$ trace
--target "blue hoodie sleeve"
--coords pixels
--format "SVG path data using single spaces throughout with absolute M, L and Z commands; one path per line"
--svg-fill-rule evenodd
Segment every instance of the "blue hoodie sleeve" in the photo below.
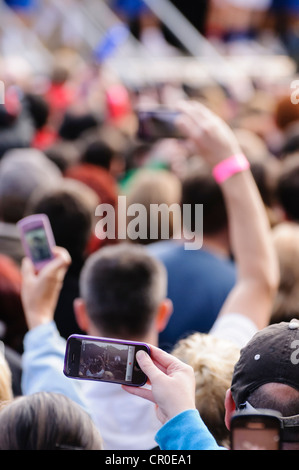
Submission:
M 22 359 L 22 391 L 24 395 L 27 395 L 43 391 L 50 392 L 61 393 L 67 396 L 77 403 L 88 412 L 88 407 L 83 396 L 80 383 L 76 380 L 68 378 L 63 373 L 66 343 L 65 339 L 61 337 L 54 321 L 35 328 L 26 333 L 24 340 L 24 351 Z
M 161 450 L 224 450 L 223 446 L 220 448 L 202 420 L 197 410 L 188 410 L 182 413 L 181 413 L 170 420 L 158 431 L 155 438 Z

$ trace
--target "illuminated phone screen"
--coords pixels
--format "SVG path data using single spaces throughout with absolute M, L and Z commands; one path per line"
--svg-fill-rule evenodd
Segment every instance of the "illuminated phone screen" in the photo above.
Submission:
M 234 431 L 233 446 L 233 450 L 279 450 L 280 440 L 280 436 L 279 431 L 275 428 L 263 428 L 262 425 L 260 427 L 256 426 L 255 428 L 241 428 L 236 427 Z
M 130 383 L 133 378 L 135 355 L 135 346 L 122 344 L 113 343 L 97 342 L 89 340 L 83 340 L 80 356 L 79 371 L 79 378 L 93 378 L 99 380 L 124 383 Z
M 38 262 L 43 261 L 49 259 L 52 255 L 47 238 L 47 236 L 44 228 L 41 226 L 25 232 L 25 239 L 28 245 L 32 258 L 33 262 Z

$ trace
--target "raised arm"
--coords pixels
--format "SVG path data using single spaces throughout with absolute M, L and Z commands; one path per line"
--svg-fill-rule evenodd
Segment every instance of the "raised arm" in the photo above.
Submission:
M 184 103 L 181 108 L 183 114 L 179 124 L 186 134 L 196 146 L 197 150 L 210 166 L 221 187 L 226 204 L 228 214 L 231 246 L 236 262 L 238 270 L 238 277 L 236 285 L 228 297 L 219 315 L 230 313 L 243 314 L 254 322 L 259 329 L 265 327 L 269 321 L 274 297 L 278 288 L 279 278 L 279 271 L 277 258 L 270 235 L 270 228 L 262 200 L 246 160 L 232 131 L 220 118 L 199 103 Z M 232 166 L 237 165 L 240 169 L 231 170 Z M 229 159 L 231 163 L 228 172 Z
M 24 312 L 28 328 L 30 330 L 36 327 L 54 320 L 54 314 L 63 283 L 66 272 L 69 267 L 71 260 L 69 253 L 63 248 L 59 247 L 55 247 L 54 251 L 55 256 L 53 261 L 49 262 L 39 273 L 36 273 L 33 264 L 29 258 L 24 258 L 22 264 L 22 286 L 21 295 Z
M 24 340 L 24 351 L 22 359 L 23 370 L 22 377 L 22 390 L 24 395 L 30 394 L 42 391 L 61 393 L 67 396 L 77 403 L 88 412 L 90 412 L 78 381 L 71 381 L 64 375 L 63 370 L 66 342 L 59 334 L 54 321 L 54 313 L 65 275 L 71 261 L 69 254 L 64 248 L 55 247 L 55 258 L 40 271 L 37 274 L 30 259 L 25 258 L 22 265 L 22 299 L 25 315 L 29 330 L 26 334 Z

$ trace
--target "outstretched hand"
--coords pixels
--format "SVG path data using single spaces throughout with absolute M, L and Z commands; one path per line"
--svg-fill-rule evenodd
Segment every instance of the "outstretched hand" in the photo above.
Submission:
M 55 310 L 66 272 L 71 262 L 70 254 L 64 248 L 56 247 L 53 249 L 54 255 L 54 259 L 47 264 L 43 269 L 36 273 L 34 266 L 29 258 L 24 258 L 22 264 L 22 282 L 21 297 L 28 328 L 30 329 L 53 320 Z
M 181 131 L 196 147 L 197 152 L 201 155 L 212 168 L 222 161 L 240 153 L 241 151 L 239 144 L 231 128 L 217 115 L 201 103 L 192 101 L 182 102 L 178 107 L 181 114 L 177 121 L 177 125 Z
M 127 386 L 123 386 L 123 389 L 132 394 L 142 397 L 155 403 L 157 407 L 157 415 L 162 424 L 166 422 L 183 411 L 196 408 L 195 403 L 195 382 L 194 371 L 189 365 L 185 364 L 175 357 L 156 347 L 150 345 L 151 357 L 143 351 L 138 351 L 136 357 L 139 365 L 142 370 L 147 376 L 151 389 L 145 388 L 139 388 Z

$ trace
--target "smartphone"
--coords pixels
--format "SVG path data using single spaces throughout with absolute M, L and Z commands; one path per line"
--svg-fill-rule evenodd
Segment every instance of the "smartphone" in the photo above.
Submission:
M 96 337 L 81 335 L 73 335 L 68 338 L 66 347 L 64 367 L 64 373 L 67 377 L 86 380 L 92 380 L 139 387 L 144 385 L 147 381 L 147 377 L 140 368 L 136 359 L 136 351 L 143 350 L 150 355 L 150 350 L 149 346 L 143 343 Z
M 231 421 L 231 450 L 281 450 L 281 436 L 282 430 L 281 426 L 280 413 L 273 412 L 268 410 L 257 410 L 257 413 L 242 411 L 234 414 Z
M 147 141 L 154 141 L 163 138 L 184 138 L 183 134 L 179 130 L 176 123 L 177 120 L 180 115 L 179 111 L 168 110 L 160 108 L 156 110 L 148 110 L 150 111 L 143 110 L 137 111 L 138 123 L 138 132 L 137 134 L 140 139 Z
M 36 214 L 27 217 L 19 221 L 17 225 L 20 232 L 21 239 L 25 255 L 31 259 L 37 271 L 38 271 L 54 258 L 53 252 L 53 248 L 55 245 L 55 241 L 50 222 L 48 218 L 45 214 Z

